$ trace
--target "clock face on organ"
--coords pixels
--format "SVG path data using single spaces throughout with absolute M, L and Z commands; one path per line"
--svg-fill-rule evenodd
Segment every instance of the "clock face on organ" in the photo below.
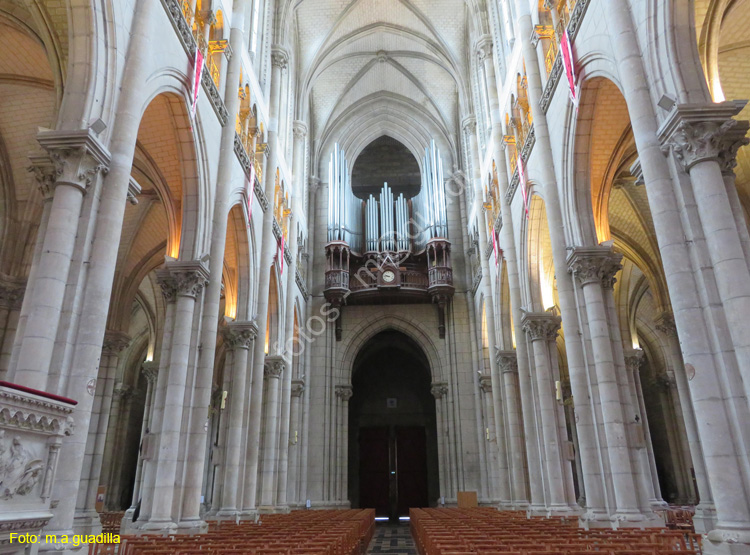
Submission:
M 395 281 L 396 277 L 395 273 L 391 270 L 387 270 L 382 274 L 382 278 L 385 283 L 392 283 Z

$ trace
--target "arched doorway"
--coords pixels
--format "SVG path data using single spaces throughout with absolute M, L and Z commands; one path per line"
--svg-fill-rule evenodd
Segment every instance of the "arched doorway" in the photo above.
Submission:
M 374 508 L 378 517 L 389 517 L 392 521 L 408 514 L 409 508 L 434 505 L 439 496 L 438 451 L 435 400 L 431 393 L 431 376 L 429 364 L 423 351 L 411 338 L 397 331 L 384 331 L 370 339 L 361 349 L 355 361 L 352 375 L 353 395 L 349 407 L 349 497 L 353 507 Z

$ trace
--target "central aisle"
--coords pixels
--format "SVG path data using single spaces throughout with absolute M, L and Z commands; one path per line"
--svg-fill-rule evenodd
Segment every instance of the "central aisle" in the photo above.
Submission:
M 417 550 L 410 532 L 409 524 L 377 524 L 375 533 L 366 554 L 411 555 L 417 555 Z

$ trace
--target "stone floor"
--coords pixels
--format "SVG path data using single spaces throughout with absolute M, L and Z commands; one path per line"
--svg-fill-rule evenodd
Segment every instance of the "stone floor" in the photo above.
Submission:
M 366 553 L 368 554 L 409 555 L 417 555 L 417 550 L 410 532 L 408 523 L 401 524 L 378 524 L 373 538 Z

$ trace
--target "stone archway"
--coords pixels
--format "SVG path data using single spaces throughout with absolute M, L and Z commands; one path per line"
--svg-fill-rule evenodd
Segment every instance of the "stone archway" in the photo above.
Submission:
M 387 330 L 372 337 L 360 348 L 354 363 L 348 413 L 348 495 L 353 507 L 375 508 L 378 517 L 389 517 L 392 521 L 407 515 L 409 508 L 434 505 L 440 494 L 438 456 L 437 419 L 435 400 L 431 392 L 432 385 L 429 362 L 424 352 L 414 340 L 399 331 Z

